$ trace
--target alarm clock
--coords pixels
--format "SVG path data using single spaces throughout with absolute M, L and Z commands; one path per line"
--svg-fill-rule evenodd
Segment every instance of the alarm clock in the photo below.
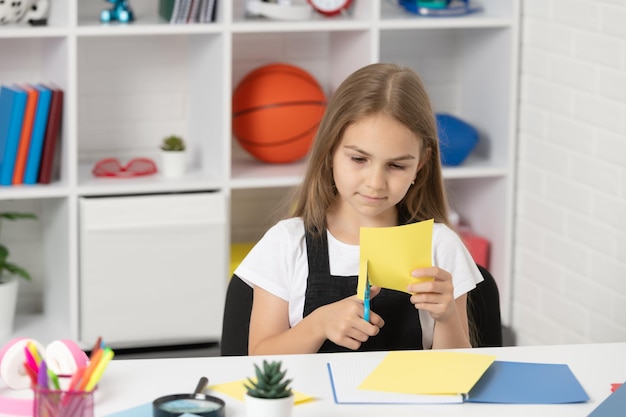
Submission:
M 352 0 L 307 0 L 311 5 L 315 11 L 326 16 L 332 16 L 336 15 L 349 8 L 352 4 Z

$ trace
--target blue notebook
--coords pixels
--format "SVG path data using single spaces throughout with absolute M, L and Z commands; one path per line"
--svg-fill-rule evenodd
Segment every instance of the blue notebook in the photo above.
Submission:
M 0 89 L 0 185 L 12 185 L 13 174 L 20 138 L 27 98 L 27 94 L 22 88 L 2 86 Z
M 37 184 L 38 175 L 46 131 L 48 123 L 48 117 L 52 94 L 52 90 L 42 85 L 38 85 L 34 87 L 39 91 L 39 97 L 36 110 L 31 138 L 24 175 L 24 184 Z

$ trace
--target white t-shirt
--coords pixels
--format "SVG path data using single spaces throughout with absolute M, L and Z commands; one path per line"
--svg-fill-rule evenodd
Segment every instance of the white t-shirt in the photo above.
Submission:
M 292 327 L 302 320 L 309 270 L 304 225 L 301 218 L 290 218 L 279 222 L 270 228 L 239 265 L 234 273 L 250 286 L 258 286 L 289 303 L 289 322 Z M 449 272 L 453 276 L 454 297 L 457 298 L 473 289 L 483 279 L 470 254 L 456 233 L 443 224 L 435 223 L 433 229 L 433 264 Z M 347 244 L 339 241 L 327 230 L 330 270 L 332 276 L 357 276 L 359 269 L 359 246 Z M 419 310 L 424 349 L 432 347 L 434 321 L 428 312 Z

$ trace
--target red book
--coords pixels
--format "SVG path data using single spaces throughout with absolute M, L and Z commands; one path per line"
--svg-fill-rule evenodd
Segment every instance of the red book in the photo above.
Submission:
M 12 184 L 23 184 L 24 180 L 24 175 L 31 138 L 36 108 L 39 94 L 37 90 L 30 86 L 23 86 L 24 89 L 27 93 L 27 99 L 19 142 L 12 179 Z
M 58 146 L 61 124 L 63 105 L 63 90 L 55 87 L 50 87 L 52 91 L 52 95 L 48 120 L 45 135 L 38 178 L 38 183 L 45 184 L 50 184 L 53 172 L 54 158 Z

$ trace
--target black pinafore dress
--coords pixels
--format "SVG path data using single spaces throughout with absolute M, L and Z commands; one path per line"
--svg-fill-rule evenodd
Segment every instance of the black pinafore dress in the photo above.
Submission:
M 411 303 L 409 294 L 395 290 L 383 289 L 378 295 L 371 300 L 371 310 L 381 316 L 386 321 L 378 335 L 369 338 L 366 342 L 362 343 L 358 351 L 398 350 L 410 350 L 423 349 L 422 340 L 422 333 L 418 310 Z M 330 268 L 326 230 L 319 239 L 308 232 L 305 232 L 309 270 L 306 289 L 303 318 L 321 306 L 332 303 L 355 294 L 358 280 L 358 276 L 334 276 L 330 274 Z M 318 352 L 347 352 L 351 350 L 335 344 L 327 339 Z

